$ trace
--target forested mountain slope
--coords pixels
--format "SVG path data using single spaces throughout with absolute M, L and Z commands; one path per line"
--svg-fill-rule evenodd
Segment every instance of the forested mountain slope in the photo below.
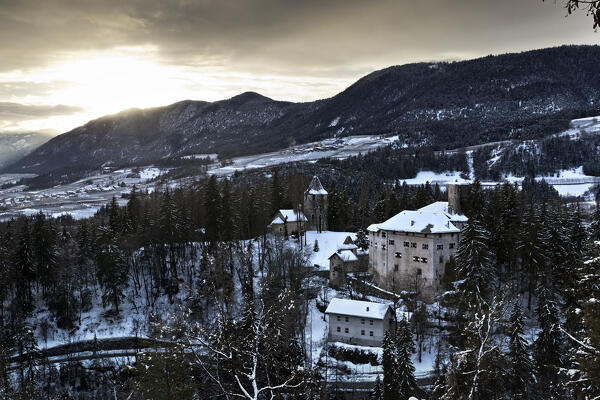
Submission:
M 16 161 L 35 150 L 37 148 L 52 138 L 52 135 L 45 133 L 0 133 L 0 168 Z
M 245 93 L 230 99 L 211 103 L 199 101 L 184 101 L 165 107 L 141 110 L 131 110 L 97 119 L 56 138 L 8 168 L 12 172 L 43 172 L 62 167 L 95 167 L 108 163 L 116 165 L 146 163 L 193 153 L 217 153 L 225 157 L 263 152 L 283 148 L 292 143 L 304 143 L 328 137 L 361 134 L 398 134 L 404 143 L 431 145 L 439 149 L 457 147 L 504 139 L 526 139 L 537 138 L 566 129 L 571 119 L 600 114 L 599 46 L 567 46 L 451 63 L 422 63 L 391 67 L 371 73 L 332 98 L 306 103 L 293 103 L 272 100 L 255 93 Z

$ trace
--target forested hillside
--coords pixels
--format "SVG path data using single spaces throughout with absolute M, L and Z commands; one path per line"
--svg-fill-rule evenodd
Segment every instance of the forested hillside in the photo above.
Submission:
M 255 93 L 246 93 L 218 102 L 184 101 L 165 107 L 141 110 L 131 110 L 97 119 L 55 138 L 30 155 L 8 167 L 5 171 L 45 173 L 63 167 L 96 168 L 102 165 L 140 165 L 197 153 L 218 153 L 221 158 L 266 152 L 284 148 L 295 143 L 306 143 L 329 137 L 370 134 L 399 135 L 401 144 L 431 146 L 438 150 L 508 139 L 530 139 L 539 138 L 565 130 L 572 119 L 600 115 L 600 89 L 597 60 L 600 56 L 600 48 L 596 46 L 566 46 L 459 62 L 422 63 L 391 67 L 371 73 L 332 98 L 304 103 L 293 103 L 273 100 Z
M 2 342 L 0 391 L 6 396 L 36 398 L 117 398 L 144 399 L 150 394 L 167 398 L 211 398 L 228 393 L 244 396 L 255 388 L 266 396 L 318 399 L 325 392 L 336 399 L 337 386 L 325 385 L 325 376 L 347 375 L 351 382 L 353 371 L 328 364 L 325 357 L 313 364 L 305 331 L 311 304 L 326 305 L 327 299 L 318 295 L 327 284 L 311 274 L 306 255 L 314 250 L 311 242 L 302 251 L 296 239 L 274 241 L 263 235 L 275 210 L 296 205 L 311 176 L 300 170 L 287 169 L 266 175 L 238 175 L 230 180 L 203 179 L 186 188 L 130 194 L 127 205 L 120 208 L 114 200 L 90 220 L 50 219 L 41 214 L 0 224 L 0 279 Z M 566 206 L 549 185 L 526 179 L 521 190 L 508 184 L 485 190 L 474 184 L 465 192 L 461 205 L 471 220 L 464 232 L 457 258 L 446 265 L 446 291 L 433 306 L 422 303 L 408 290 L 393 305 L 412 316 L 408 324 L 398 322 L 397 340 L 383 345 L 383 364 L 382 384 L 373 390 L 396 398 L 402 393 L 438 399 L 563 398 L 599 396 L 598 366 L 599 270 L 600 212 L 589 215 L 577 206 Z M 349 183 L 324 173 L 321 181 L 329 190 L 329 224 L 335 230 L 356 231 L 405 209 L 414 209 L 445 198 L 445 193 L 435 186 L 382 185 L 373 187 L 367 171 Z M 102 326 L 121 325 L 133 314 L 144 317 L 130 327 L 131 331 L 171 345 L 142 351 L 135 359 L 125 357 L 92 361 L 69 359 L 56 363 L 35 349 L 44 350 L 50 339 L 85 332 L 90 309 Z M 409 356 L 425 351 L 435 358 L 431 378 L 436 383 L 416 388 Z M 361 285 L 341 291 L 345 297 L 363 298 Z M 360 363 L 362 355 L 339 352 L 331 356 Z M 407 379 L 405 386 L 389 385 L 391 379 Z

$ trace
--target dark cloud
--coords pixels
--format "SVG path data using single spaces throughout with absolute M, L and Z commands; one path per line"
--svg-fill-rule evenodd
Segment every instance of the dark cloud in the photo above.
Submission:
M 439 0 L 426 1 L 382 0 L 375 1 L 343 0 L 318 1 L 314 0 L 183 0 L 171 1 L 157 0 L 83 1 L 79 2 L 52 0 L 38 1 L 4 0 L 0 12 L 0 71 L 18 68 L 31 68 L 58 60 L 66 52 L 109 49 L 118 46 L 155 45 L 163 62 L 192 65 L 219 65 L 252 73 L 271 72 L 288 74 L 339 75 L 340 68 L 353 75 L 381 66 L 425 59 L 430 60 L 467 57 L 569 43 L 596 43 L 599 37 L 591 30 L 591 23 L 582 13 L 566 18 L 560 0 L 556 3 L 531 0 Z
M 81 107 L 64 105 L 55 105 L 51 106 L 45 105 L 31 105 L 9 102 L 0 102 L 0 120 L 4 122 L 13 121 L 19 121 L 33 119 L 41 119 L 55 116 L 70 115 L 83 111 Z

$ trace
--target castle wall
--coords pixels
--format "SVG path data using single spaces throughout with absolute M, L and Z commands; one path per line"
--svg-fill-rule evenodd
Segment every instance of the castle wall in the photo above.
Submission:
M 441 293 L 441 281 L 444 275 L 445 263 L 455 254 L 458 247 L 459 239 L 459 233 L 433 233 L 426 234 L 389 231 L 380 231 L 378 232 L 370 232 L 369 269 L 378 285 L 384 289 L 397 292 L 404 291 L 417 292 L 419 297 L 427 301 L 433 301 L 434 297 Z

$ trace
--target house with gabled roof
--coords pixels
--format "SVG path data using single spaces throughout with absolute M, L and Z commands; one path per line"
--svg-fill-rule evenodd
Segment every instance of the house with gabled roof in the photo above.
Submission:
M 347 299 L 335 298 L 330 301 L 325 313 L 328 317 L 329 327 L 328 340 L 367 346 L 381 346 L 382 344 L 384 333 L 392 327 L 394 313 L 390 304 L 385 304 L 366 301 L 360 301 Z
M 306 231 L 308 221 L 305 215 L 300 210 L 282 209 L 276 213 L 268 227 L 273 235 L 282 236 L 286 236 Z
M 334 288 L 339 288 L 345 285 L 347 274 L 351 273 L 366 272 L 368 265 L 368 254 L 360 249 L 356 246 L 349 235 L 343 244 L 337 246 L 337 251 L 332 254 L 329 258 L 330 266 L 329 272 L 330 286 Z

